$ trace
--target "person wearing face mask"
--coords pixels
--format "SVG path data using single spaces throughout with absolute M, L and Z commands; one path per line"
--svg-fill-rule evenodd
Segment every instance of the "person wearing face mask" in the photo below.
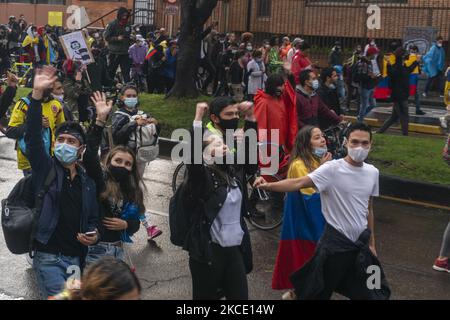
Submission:
M 338 115 L 341 115 L 341 110 L 339 96 L 337 91 L 337 87 L 338 77 L 336 70 L 333 68 L 327 68 L 322 70 L 320 77 L 321 77 L 321 85 L 317 92 L 323 102 L 332 110 Z
M 443 39 L 440 35 L 436 40 L 436 41 L 428 52 L 423 58 L 424 66 L 423 71 L 427 74 L 428 78 L 425 89 L 423 93 L 423 97 L 427 97 L 429 91 L 433 83 L 437 83 L 438 92 L 442 95 L 443 89 L 444 89 L 443 85 L 444 83 L 442 79 L 443 74 L 445 67 L 445 63 L 446 59 L 445 54 L 445 50 L 443 47 Z
M 95 183 L 78 163 L 85 149 L 86 137 L 83 129 L 79 124 L 72 122 L 65 122 L 55 130 L 55 147 L 54 156 L 49 155 L 46 151 L 41 135 L 43 127 L 43 102 L 47 91 L 51 89 L 56 80 L 55 69 L 46 66 L 41 69 L 37 69 L 26 119 L 25 140 L 32 172 L 31 178 L 36 190 L 42 190 L 45 181 L 51 181 L 48 191 L 44 194 L 42 208 L 33 241 L 34 258 L 33 263 L 33 269 L 36 275 L 39 289 L 43 299 L 61 292 L 70 275 L 66 270 L 69 266 L 82 268 L 87 252 L 87 246 L 97 243 L 98 205 Z
M 55 129 L 66 121 L 62 105 L 60 101 L 51 94 L 54 92 L 58 95 L 63 91 L 60 81 L 55 80 L 50 89 L 45 90 L 41 105 L 42 112 L 41 119 L 43 129 L 41 134 L 39 135 L 44 142 L 44 147 L 48 155 L 52 156 L 54 151 L 55 135 Z M 16 146 L 17 155 L 18 169 L 23 171 L 24 176 L 31 174 L 31 165 L 29 161 L 30 154 L 27 150 L 25 142 L 25 133 L 27 128 L 27 124 L 26 120 L 32 99 L 32 92 L 25 97 L 21 98 L 15 105 L 12 111 L 6 134 L 8 138 L 16 140 L 17 148 Z
M 300 83 L 296 88 L 296 100 L 298 127 L 300 129 L 306 125 L 312 125 L 316 126 L 321 125 L 326 125 L 320 129 L 325 130 L 330 126 L 337 125 L 343 121 L 342 116 L 339 116 L 325 104 L 316 92 L 319 88 L 320 85 L 316 75 L 312 70 L 305 70 L 301 72 L 299 77 Z
M 136 86 L 140 89 L 145 89 L 144 86 L 145 80 L 144 82 L 143 67 L 148 50 L 148 46 L 145 40 L 139 33 L 136 37 L 136 42 L 128 49 L 129 56 L 132 62 L 132 66 L 130 75 L 134 82 Z
M 262 50 L 256 50 L 253 54 L 253 59 L 248 63 L 247 67 L 248 79 L 247 95 L 249 101 L 253 101 L 253 99 L 258 90 L 264 90 L 267 77 L 266 72 L 266 68 L 262 58 Z
M 117 146 L 111 149 L 105 158 L 103 168 L 101 165 L 98 153 L 102 138 L 103 130 L 112 107 L 112 101 L 106 101 L 105 93 L 95 92 L 92 98 L 96 108 L 96 121 L 91 126 L 87 136 L 87 151 L 84 157 L 87 174 L 95 181 L 97 192 L 99 196 L 99 218 L 101 222 L 98 227 L 101 241 L 89 247 L 85 264 L 90 265 L 105 256 L 110 256 L 125 261 L 124 242 L 132 242 L 130 237 L 139 230 L 141 216 L 145 214 L 143 182 L 138 169 L 135 153 L 129 148 L 125 146 Z M 132 267 L 132 262 L 128 261 Z
M 225 130 L 229 129 L 236 130 L 238 126 L 239 114 L 245 114 L 245 124 L 244 131 L 258 129 L 253 113 L 253 104 L 248 102 L 237 104 L 230 97 L 219 97 L 212 101 L 209 107 L 205 102 L 197 104 L 196 116 L 193 125 L 192 137 L 198 136 L 202 137 L 203 155 L 196 163 L 194 152 L 187 167 L 187 175 L 183 191 L 183 203 L 178 204 L 184 206 L 192 216 L 190 230 L 185 238 L 183 248 L 189 252 L 189 266 L 192 278 L 192 291 L 194 300 L 212 300 L 221 298 L 219 291 L 229 300 L 248 300 L 248 293 L 247 274 L 253 269 L 250 235 L 243 217 L 247 214 L 247 190 L 245 178 L 246 174 L 254 174 L 257 170 L 257 164 L 246 163 L 242 164 L 230 163 L 229 156 L 236 141 L 224 141 Z M 204 130 L 202 120 L 209 108 L 210 122 Z M 245 138 L 245 159 L 249 159 L 249 142 Z M 195 148 L 195 142 L 191 144 L 193 152 Z M 231 144 L 229 148 L 225 143 Z
M 367 56 L 367 53 L 370 48 L 375 48 L 379 53 L 379 48 L 377 46 L 374 38 L 371 38 L 366 46 L 365 45 L 364 52 L 364 56 Z
M 323 234 L 312 258 L 302 267 L 290 276 L 290 280 L 295 290 L 295 296 L 301 300 L 329 300 L 333 293 L 337 292 L 349 298 L 358 300 L 389 299 L 390 291 L 381 265 L 378 259 L 375 244 L 373 202 L 373 197 L 379 196 L 379 170 L 372 165 L 365 163 L 372 146 L 372 135 L 370 127 L 362 123 L 356 123 L 349 127 L 345 143 L 349 154 L 343 159 L 329 161 L 304 177 L 273 183 L 268 183 L 262 178 L 258 178 L 253 185 L 262 189 L 277 192 L 294 192 L 304 188 L 313 188 L 320 193 L 322 212 L 326 222 Z M 371 275 L 366 272 L 368 266 L 376 266 L 380 268 L 381 286 L 376 288 L 370 288 L 367 284 Z
M 117 19 L 107 25 L 104 35 L 106 41 L 108 45 L 109 53 L 109 74 L 111 79 L 115 79 L 116 72 L 119 65 L 120 65 L 121 72 L 125 83 L 130 82 L 130 69 L 131 61 L 129 57 L 128 52 L 131 42 L 131 35 L 130 14 L 129 10 L 123 7 L 120 7 L 117 13 Z
M 408 103 L 409 93 L 410 75 L 419 65 L 419 60 L 417 60 L 407 67 L 405 64 L 405 50 L 401 47 L 395 51 L 395 65 L 388 64 L 388 75 L 390 79 L 392 93 L 391 96 L 394 103 L 393 111 L 391 116 L 382 126 L 378 131 L 378 133 L 383 133 L 393 124 L 400 119 L 401 126 L 403 135 L 407 137 L 409 128 L 409 107 Z
M 21 62 L 32 63 L 36 63 L 40 61 L 39 53 L 38 48 L 39 41 L 39 37 L 36 26 L 29 26 L 26 30 L 26 36 L 22 43 L 22 49 Z
M 118 104 L 118 110 L 112 115 L 112 141 L 114 145 L 120 145 L 129 147 L 138 157 L 135 164 L 139 178 L 143 179 L 144 174 L 148 161 L 139 157 L 139 151 L 138 138 L 144 129 L 148 134 L 140 136 L 153 136 L 153 142 L 147 142 L 146 145 L 151 143 L 156 145 L 160 130 L 157 120 L 139 110 L 138 107 L 138 91 L 136 87 L 132 85 L 126 85 L 121 92 Z M 148 236 L 148 240 L 152 240 L 163 233 L 155 225 L 150 225 L 144 217 L 142 222 L 147 231 Z M 103 154 L 109 149 L 105 147 L 102 147 Z M 108 146 L 110 150 L 113 146 Z
M 276 290 L 291 289 L 293 288 L 289 280 L 289 275 L 302 266 L 312 257 L 318 241 L 323 232 L 325 223 L 320 204 L 320 196 L 318 192 L 312 188 L 305 188 L 287 194 L 283 219 L 283 224 L 279 246 L 272 279 L 272 288 Z M 332 155 L 328 152 L 326 142 L 322 132 L 319 128 L 312 126 L 306 126 L 298 132 L 292 152 L 288 173 L 288 179 L 293 179 L 305 177 L 323 164 L 332 159 Z M 289 291 L 283 295 L 283 299 L 289 300 L 294 298 L 294 291 Z

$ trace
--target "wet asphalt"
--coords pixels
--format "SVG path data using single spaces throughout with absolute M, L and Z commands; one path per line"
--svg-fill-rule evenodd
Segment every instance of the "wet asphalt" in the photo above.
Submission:
M 377 250 L 392 291 L 392 299 L 450 299 L 450 274 L 437 272 L 431 269 L 434 260 L 438 254 L 444 230 L 450 219 L 450 211 L 441 210 L 412 205 L 377 198 L 375 202 L 375 230 Z M 143 299 L 159 300 L 178 299 L 191 299 L 191 279 L 189 271 L 187 253 L 171 244 L 169 239 L 168 220 L 167 214 L 170 196 L 172 195 L 171 186 L 172 175 L 176 165 L 167 160 L 156 160 L 149 165 L 144 177 L 147 188 L 146 206 L 153 214 L 151 219 L 164 233 L 153 241 L 147 243 L 145 230 L 141 229 L 134 237 L 134 244 L 127 248 L 143 288 Z M 254 254 L 254 270 L 248 277 L 250 298 L 255 300 L 280 299 L 283 292 L 271 289 L 272 272 L 275 261 L 280 230 L 262 231 L 249 226 Z M 13 298 L 38 299 L 33 271 L 24 256 L 12 255 L 5 246 L 3 235 L 0 229 L 0 299 Z M 0 199 L 4 199 L 21 176 L 15 160 L 14 143 L 10 140 L 0 137 Z

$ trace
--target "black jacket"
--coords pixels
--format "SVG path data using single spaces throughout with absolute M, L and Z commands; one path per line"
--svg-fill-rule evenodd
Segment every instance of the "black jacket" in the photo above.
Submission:
M 381 265 L 377 257 L 373 255 L 369 247 L 369 242 L 371 231 L 367 229 L 362 233 L 356 243 L 350 240 L 344 235 L 335 229 L 331 225 L 326 224 L 325 229 L 314 255 L 302 268 L 292 274 L 290 279 L 295 289 L 296 295 L 299 300 L 314 300 L 324 288 L 324 279 L 323 268 L 328 256 L 338 253 L 351 252 L 358 252 L 355 263 L 354 274 L 349 274 L 337 289 L 337 292 L 351 299 L 376 300 L 385 300 L 389 299 L 391 293 Z M 373 265 L 378 266 L 381 271 L 381 289 L 368 289 L 367 284 L 367 279 L 371 275 L 367 273 L 367 268 Z
M 359 83 L 362 88 L 369 90 L 374 89 L 377 85 L 379 80 L 378 79 L 374 79 L 368 74 L 373 73 L 373 68 L 371 62 L 367 58 L 363 57 L 364 58 L 361 58 L 356 67 L 356 70 L 355 81 Z M 381 67 L 380 70 L 382 70 Z
M 227 184 L 224 180 L 218 173 L 203 164 L 189 164 L 187 167 L 187 182 L 185 196 L 185 204 L 191 209 L 187 212 L 192 212 L 193 222 L 187 235 L 183 249 L 188 251 L 191 258 L 201 262 L 211 264 L 211 244 L 212 244 L 210 232 L 212 224 L 220 211 L 222 205 L 225 201 L 228 193 Z M 257 169 L 257 164 L 248 164 L 244 165 L 231 165 L 228 174 L 237 180 L 242 193 L 243 200 L 241 208 L 241 225 L 244 235 L 240 248 L 242 252 L 247 274 L 253 269 L 251 242 L 248 229 L 244 220 L 244 216 L 248 215 L 246 199 L 248 199 L 246 176 L 256 173 Z M 252 129 L 256 130 L 257 126 L 255 122 L 250 122 L 246 121 L 244 130 Z M 246 159 L 248 160 L 249 150 L 248 141 L 246 141 Z M 194 143 L 192 143 L 192 159 L 191 163 L 194 163 Z M 201 130 L 204 132 L 200 127 L 193 130 Z
M 411 66 L 407 67 L 404 65 L 403 60 L 399 59 L 398 58 L 398 62 L 393 65 L 388 64 L 388 75 L 390 78 L 390 87 L 392 91 L 391 96 L 393 100 L 398 101 L 403 101 L 408 100 L 409 96 L 409 89 L 410 75 L 419 64 L 416 60 Z
M 12 87 L 8 86 L 3 94 L 0 98 L 0 119 L 4 116 L 7 111 L 9 107 L 12 103 L 16 93 L 17 89 L 17 87 Z
M 338 94 L 337 90 L 335 87 L 334 89 L 330 88 L 324 84 L 322 84 L 322 86 L 318 89 L 317 93 L 318 93 L 321 99 L 328 107 L 330 109 L 335 111 L 337 115 L 341 114 L 339 97 Z
M 102 169 L 98 153 L 102 137 L 103 128 L 96 125 L 91 125 L 90 129 L 87 135 L 86 151 L 83 163 L 85 167 L 87 174 L 95 183 L 98 197 L 105 191 L 107 175 Z M 120 231 L 113 232 L 107 230 L 101 221 L 106 217 L 113 218 L 120 218 L 111 209 L 113 205 L 109 200 L 99 200 L 99 220 L 98 228 L 100 235 L 100 241 L 113 242 L 121 240 Z M 127 220 L 128 225 L 127 232 L 130 236 L 137 232 L 140 226 L 140 220 Z M 109 238 L 105 239 L 106 232 Z M 145 212 L 145 208 L 140 208 L 141 210 Z

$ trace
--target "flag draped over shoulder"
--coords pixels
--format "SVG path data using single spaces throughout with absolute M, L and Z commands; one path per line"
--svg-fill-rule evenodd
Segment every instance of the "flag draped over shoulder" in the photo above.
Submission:
M 296 100 L 296 95 L 295 90 L 292 86 L 289 81 L 286 81 L 284 87 L 284 93 L 282 98 L 286 107 L 288 126 L 286 144 L 287 151 L 290 153 L 294 146 L 297 133 L 298 133 L 298 126 Z
M 272 280 L 272 288 L 277 290 L 294 288 L 290 282 L 289 276 L 304 265 L 313 255 L 316 248 L 317 243 L 323 232 L 325 221 L 322 214 L 320 196 L 317 192 L 310 195 L 306 195 L 300 192 L 292 192 L 288 194 L 285 202 L 284 217 L 281 235 L 275 267 Z
M 396 59 L 394 54 L 387 55 L 389 61 L 383 60 L 382 80 L 380 81 L 375 89 L 374 96 L 375 99 L 380 99 L 382 100 L 390 98 L 392 91 L 390 88 L 390 79 L 388 76 L 388 61 L 391 65 L 395 64 Z M 414 96 L 417 91 L 420 70 L 418 66 L 410 75 L 409 84 L 409 92 L 410 96 Z M 412 65 L 417 59 L 416 55 L 411 54 L 408 60 L 405 61 L 405 65 L 408 66 Z

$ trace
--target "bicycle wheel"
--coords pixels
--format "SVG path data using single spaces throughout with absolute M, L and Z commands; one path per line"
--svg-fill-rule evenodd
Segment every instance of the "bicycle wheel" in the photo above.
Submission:
M 176 168 L 173 175 L 172 182 L 172 190 L 174 194 L 183 181 L 184 181 L 186 173 L 186 167 L 184 163 L 180 163 Z
M 249 214 L 248 218 L 251 224 L 257 228 L 266 231 L 275 229 L 282 224 L 285 197 L 285 193 L 271 192 L 266 192 L 268 199 L 266 200 L 262 200 L 259 195 L 258 189 L 254 188 L 250 180 L 248 185 L 249 195 Z M 268 179 L 266 176 L 266 180 L 274 181 L 278 181 L 281 179 L 276 176 L 270 176 Z

